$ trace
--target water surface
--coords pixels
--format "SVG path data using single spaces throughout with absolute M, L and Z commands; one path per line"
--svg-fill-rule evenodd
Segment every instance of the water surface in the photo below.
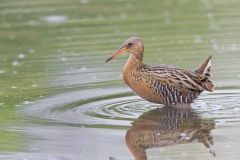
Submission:
M 217 159 L 239 159 L 240 111 L 240 66 L 239 62 L 240 41 L 239 12 L 240 2 L 236 0 L 207 1 L 203 0 L 192 1 L 188 0 L 164 1 L 152 0 L 148 2 L 133 0 L 129 1 L 119 0 L 110 1 L 90 0 L 51 0 L 33 1 L 1 0 L 0 5 L 0 87 L 0 155 L 0 159 L 69 160 L 76 159 L 85 160 L 108 159 L 125 160 L 134 158 L 133 149 L 140 149 L 139 155 L 146 152 L 143 157 L 150 159 L 212 159 L 215 151 Z M 213 93 L 204 92 L 194 103 L 191 111 L 181 112 L 173 110 L 165 110 L 162 105 L 152 104 L 136 96 L 122 81 L 122 69 L 128 55 L 124 55 L 107 64 L 103 62 L 129 36 L 140 36 L 145 46 L 144 62 L 149 63 L 160 63 L 169 64 L 194 71 L 209 55 L 213 55 L 213 73 L 211 78 L 216 87 Z M 206 143 L 213 143 L 212 147 L 207 147 Z M 137 136 L 128 136 L 132 132 Z

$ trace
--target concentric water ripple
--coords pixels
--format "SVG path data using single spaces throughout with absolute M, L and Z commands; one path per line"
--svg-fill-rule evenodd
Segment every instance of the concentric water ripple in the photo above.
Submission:
M 240 91 L 238 90 L 218 90 L 213 93 L 207 94 L 202 95 L 196 102 L 196 103 L 192 105 L 194 106 L 195 110 L 201 115 L 206 118 L 210 118 L 215 119 L 216 123 L 221 123 L 221 125 L 226 124 L 228 124 L 224 122 L 239 122 L 240 120 Z
M 145 112 L 158 107 L 163 107 L 161 105 L 150 103 L 134 95 L 127 88 L 111 88 L 109 89 L 93 89 L 81 91 L 76 91 L 54 95 L 37 101 L 34 103 L 26 106 L 23 111 L 28 117 L 45 120 L 55 123 L 61 123 L 80 126 L 84 125 L 88 126 L 95 125 L 100 125 L 97 127 L 110 126 L 129 126 L 132 121 Z M 218 90 L 213 93 L 203 93 L 200 97 L 193 105 L 193 109 L 203 117 L 208 118 L 215 119 L 217 123 L 225 124 L 227 122 L 240 121 L 240 90 Z

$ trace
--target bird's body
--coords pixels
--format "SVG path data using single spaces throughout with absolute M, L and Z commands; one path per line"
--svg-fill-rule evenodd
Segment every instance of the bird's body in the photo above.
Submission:
M 211 57 L 209 57 L 199 69 L 194 72 L 189 71 L 170 66 L 164 65 L 149 65 L 143 63 L 143 45 L 140 39 L 136 37 L 132 37 L 125 42 L 123 44 L 117 52 L 111 57 L 107 61 L 111 60 L 113 58 L 117 55 L 122 53 L 125 51 L 129 51 L 131 54 L 129 58 L 124 67 L 123 76 L 125 83 L 135 92 L 142 98 L 154 103 L 160 103 L 160 104 L 180 106 L 192 103 L 199 95 L 203 90 L 212 91 L 213 86 L 212 82 L 208 78 L 210 77 L 211 61 Z

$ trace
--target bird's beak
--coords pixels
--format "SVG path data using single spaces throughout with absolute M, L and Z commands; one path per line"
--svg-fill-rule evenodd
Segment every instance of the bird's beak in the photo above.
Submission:
M 106 63 L 111 60 L 115 58 L 117 56 L 121 54 L 122 54 L 128 50 L 129 49 L 125 46 L 121 46 L 118 50 L 105 61 Z

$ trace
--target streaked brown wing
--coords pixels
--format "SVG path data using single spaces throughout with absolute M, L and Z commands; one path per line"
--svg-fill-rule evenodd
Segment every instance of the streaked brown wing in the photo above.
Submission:
M 151 81 L 155 83 L 156 83 L 156 80 L 159 83 L 171 86 L 177 89 L 182 92 L 186 93 L 186 94 L 198 92 L 205 90 L 203 86 L 201 86 L 201 81 L 205 78 L 193 72 L 191 72 L 181 69 L 175 68 L 170 66 L 160 65 L 146 65 L 142 68 L 144 68 L 144 72 L 149 79 Z

